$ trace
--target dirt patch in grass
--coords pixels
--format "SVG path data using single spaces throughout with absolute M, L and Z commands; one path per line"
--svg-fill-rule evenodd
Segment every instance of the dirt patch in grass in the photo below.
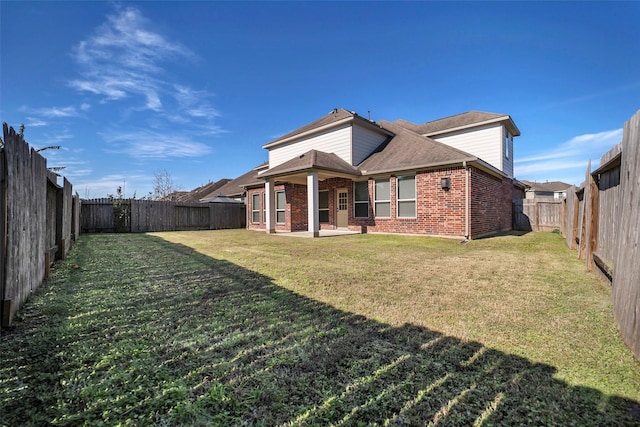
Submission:
M 616 335 L 605 287 L 584 273 L 567 252 L 549 237 L 522 236 L 530 240 L 490 239 L 459 245 L 456 241 L 392 236 L 353 236 L 328 239 L 288 239 L 244 231 L 142 235 L 83 235 L 67 262 L 58 266 L 49 285 L 30 300 L 13 329 L 0 335 L 0 425 L 84 424 L 163 425 L 516 425 L 633 425 L 637 422 L 638 368 Z M 557 256 L 570 265 L 543 274 Z

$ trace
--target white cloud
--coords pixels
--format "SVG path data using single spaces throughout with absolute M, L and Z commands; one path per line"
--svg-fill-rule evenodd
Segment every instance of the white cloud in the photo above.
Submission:
M 537 161 L 526 165 L 516 166 L 516 175 L 518 176 L 545 173 L 576 168 L 587 168 L 588 160 L 571 161 L 569 160 L 546 160 L 542 161 Z
M 161 94 L 168 84 L 159 77 L 164 73 L 162 62 L 179 58 L 191 58 L 195 56 L 188 48 L 176 42 L 172 42 L 149 28 L 149 23 L 138 10 L 132 7 L 126 7 L 107 17 L 107 22 L 100 26 L 90 38 L 79 43 L 74 50 L 76 62 L 82 67 L 81 78 L 69 81 L 69 85 L 75 89 L 103 96 L 103 102 L 117 100 L 132 96 L 141 96 L 145 99 L 144 108 L 159 112 L 162 108 Z
M 45 126 L 49 123 L 39 118 L 31 117 L 27 117 L 28 122 L 24 125 L 28 128 L 31 127 L 38 127 Z
M 193 157 L 199 157 L 209 154 L 212 150 L 208 145 L 198 142 L 194 142 L 187 136 L 180 134 L 170 134 L 150 131 L 148 130 L 139 130 L 131 132 L 112 132 L 100 134 L 108 144 L 106 152 L 125 154 L 138 159 L 163 159 Z
M 152 24 L 135 7 L 117 8 L 92 35 L 76 45 L 74 57 L 79 67 L 79 77 L 68 82 L 69 86 L 81 92 L 97 95 L 100 103 L 123 102 L 118 132 L 125 134 L 118 139 L 117 150 L 135 157 L 160 157 L 158 146 L 165 140 L 171 141 L 163 146 L 162 151 L 170 156 L 189 156 L 206 151 L 205 145 L 187 140 L 189 135 L 197 137 L 216 135 L 225 131 L 213 121 L 221 115 L 211 104 L 211 94 L 171 80 L 165 67 L 171 62 L 193 60 L 197 55 L 180 43 L 172 41 L 152 28 Z M 149 135 L 154 134 L 152 143 L 145 143 L 149 136 L 127 128 L 127 122 L 134 112 L 147 115 L 135 117 L 143 120 L 150 127 Z M 162 136 L 168 122 L 180 124 L 181 132 L 177 137 L 167 138 Z M 135 142 L 127 134 L 136 136 L 139 140 Z M 104 138 L 115 144 L 115 138 Z M 175 140 L 181 141 L 174 147 Z M 84 103 L 80 108 L 84 110 Z
M 578 156 L 583 156 L 586 154 L 595 154 L 598 158 L 612 147 L 622 140 L 623 132 L 623 128 L 592 134 L 586 134 L 577 136 L 561 144 L 554 150 L 536 155 L 520 159 L 516 159 L 516 163 L 523 163 L 544 160 L 567 158 Z
M 47 118 L 54 118 L 75 117 L 80 116 L 75 106 L 57 107 L 35 108 L 23 106 L 18 110 L 37 116 Z M 38 124 L 41 126 L 44 124 Z
M 124 188 L 124 197 L 132 197 L 137 188 L 142 187 L 146 187 L 151 185 L 151 177 L 136 173 L 130 174 L 110 174 L 96 179 L 84 181 L 80 180 L 74 183 L 74 190 L 78 192 L 82 198 L 97 198 L 106 197 L 109 195 L 115 195 L 118 187 Z M 136 194 L 137 197 L 141 197 L 145 194 Z
M 623 128 L 591 134 L 578 135 L 559 145 L 554 149 L 534 155 L 515 160 L 514 170 L 517 178 L 541 182 L 548 181 L 561 181 L 578 185 L 583 181 L 588 163 L 591 159 L 591 170 L 597 169 L 601 156 L 621 141 L 623 134 Z

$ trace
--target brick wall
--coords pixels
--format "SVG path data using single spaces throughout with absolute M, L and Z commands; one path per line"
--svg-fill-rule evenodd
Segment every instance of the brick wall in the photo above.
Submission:
M 471 238 L 477 238 L 490 234 L 503 231 L 507 231 L 512 229 L 512 214 L 513 180 L 506 178 L 499 178 L 475 168 L 471 168 Z
M 466 170 L 461 166 L 416 172 L 416 218 L 398 218 L 396 199 L 396 176 L 390 176 L 391 214 L 389 218 L 374 218 L 374 193 L 375 181 L 369 178 L 369 216 L 365 218 L 354 218 L 353 196 L 353 181 L 342 178 L 333 178 L 319 182 L 319 191 L 329 191 L 329 223 L 320 223 L 320 229 L 335 229 L 335 191 L 339 188 L 347 188 L 349 229 L 368 232 L 436 235 L 458 237 L 464 236 L 466 232 L 466 192 Z M 512 197 L 514 193 L 513 180 L 506 178 L 501 179 L 473 167 L 470 170 L 470 184 L 469 193 L 471 201 L 470 218 L 470 237 L 474 238 L 493 233 L 512 229 Z M 277 185 L 274 191 L 285 190 L 286 206 L 284 224 L 276 224 L 275 228 L 279 231 L 304 231 L 308 230 L 307 219 L 307 186 L 298 184 Z M 264 188 L 247 190 L 247 224 L 250 229 L 266 229 L 262 213 Z M 260 193 L 260 221 L 256 223 L 251 222 L 252 196 L 255 192 Z M 447 190 L 441 188 L 441 178 L 449 178 L 451 187 Z
M 425 171 L 421 171 L 416 174 L 416 218 L 398 218 L 396 212 L 396 177 L 392 176 L 390 181 L 391 193 L 391 218 L 372 218 L 365 221 L 361 220 L 356 222 L 368 231 L 374 232 L 438 235 L 449 236 L 464 236 L 465 230 L 465 172 L 463 167 L 455 167 Z M 450 178 L 450 190 L 441 189 L 441 178 Z M 370 197 L 373 201 L 374 181 L 370 179 L 369 184 Z M 370 215 L 373 215 L 373 203 L 370 207 Z
M 304 231 L 308 230 L 307 189 L 306 185 L 294 184 L 285 185 L 287 220 L 285 226 L 285 230 L 290 231 Z
M 266 220 L 263 213 L 265 209 L 263 205 L 264 201 L 264 187 L 260 188 L 248 189 L 246 197 L 247 209 L 247 229 L 266 230 Z M 301 189 L 293 189 L 285 188 L 285 185 L 279 185 L 274 187 L 274 192 L 285 190 L 285 200 L 286 204 L 285 209 L 285 223 L 276 223 L 274 228 L 278 231 L 287 231 L 291 230 L 292 222 L 292 217 L 298 221 L 298 210 L 293 216 L 291 209 L 291 197 L 297 197 Z M 259 222 L 252 222 L 252 215 L 253 205 L 252 207 L 253 195 L 254 193 L 259 193 L 260 215 Z M 296 186 L 303 188 L 305 196 L 305 216 L 306 214 L 306 186 Z M 276 216 L 274 212 L 274 219 Z

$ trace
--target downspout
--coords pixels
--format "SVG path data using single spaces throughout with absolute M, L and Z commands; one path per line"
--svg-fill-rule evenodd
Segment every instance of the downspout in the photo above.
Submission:
M 470 201 L 469 180 L 469 174 L 470 176 L 469 168 L 467 164 L 467 161 L 463 161 L 463 166 L 465 170 L 465 239 L 469 241 L 470 235 Z

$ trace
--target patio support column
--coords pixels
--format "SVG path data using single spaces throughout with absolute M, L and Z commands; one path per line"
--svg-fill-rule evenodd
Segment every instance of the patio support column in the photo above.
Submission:
M 308 199 L 307 203 L 308 213 L 308 231 L 315 237 L 319 237 L 319 212 L 318 207 L 319 203 L 318 182 L 318 173 L 313 171 L 307 173 L 307 197 Z
M 265 224 L 266 232 L 270 234 L 275 233 L 275 200 L 274 181 L 271 179 L 267 179 L 265 182 L 265 207 L 266 213 Z

